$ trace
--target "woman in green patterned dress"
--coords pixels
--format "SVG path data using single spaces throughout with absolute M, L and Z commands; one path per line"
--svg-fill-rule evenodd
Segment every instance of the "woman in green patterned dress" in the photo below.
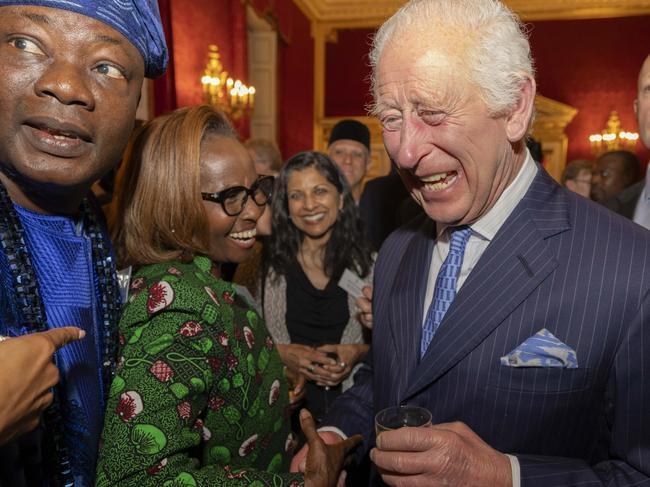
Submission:
M 255 225 L 271 193 L 273 179 L 256 177 L 252 161 L 224 117 L 206 105 L 174 112 L 142 127 L 130 145 L 118 178 L 112 228 L 120 265 L 135 268 L 120 327 L 120 356 L 108 403 L 97 473 L 97 486 L 178 487 L 211 486 L 327 486 L 336 484 L 343 457 L 355 440 L 340 448 L 324 446 L 314 431 L 310 415 L 302 411 L 303 428 L 318 452 L 309 461 L 306 476 L 287 472 L 293 444 L 289 422 L 289 392 L 279 355 L 266 327 L 238 288 L 220 279 L 220 263 L 244 261 L 255 242 Z

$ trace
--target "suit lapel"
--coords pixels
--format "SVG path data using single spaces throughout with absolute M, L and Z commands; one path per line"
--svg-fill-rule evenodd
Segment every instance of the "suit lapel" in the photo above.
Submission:
M 396 268 L 396 273 L 389 297 L 390 305 L 387 310 L 392 336 L 396 349 L 397 359 L 401 366 L 398 373 L 404 376 L 399 385 L 400 390 L 408 384 L 406 380 L 412 370 L 417 366 L 419 353 L 413 353 L 414 349 L 419 351 L 420 344 L 421 325 L 423 317 L 424 295 L 426 287 L 433 246 L 435 242 L 435 224 L 429 219 L 417 232 L 410 241 L 401 261 Z
M 440 377 L 472 351 L 543 282 L 557 266 L 557 261 L 548 248 L 545 239 L 569 228 L 566 206 L 563 193 L 558 193 L 558 185 L 551 181 L 544 171 L 540 170 L 527 194 L 504 224 L 481 257 L 446 314 L 427 352 L 412 374 L 404 396 L 399 399 L 406 400 Z

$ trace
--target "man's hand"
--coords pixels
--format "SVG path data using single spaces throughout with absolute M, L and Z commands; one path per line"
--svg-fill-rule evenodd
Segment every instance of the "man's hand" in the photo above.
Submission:
M 309 445 L 307 442 L 294 456 L 291 463 L 290 470 L 292 472 L 298 472 L 305 473 L 306 460 L 309 452 Z M 328 431 L 322 431 L 317 433 L 325 444 L 332 445 L 343 441 L 343 438 L 335 433 Z
M 52 403 L 53 395 L 50 389 L 59 382 L 59 372 L 52 360 L 53 354 L 60 348 L 70 342 L 85 337 L 84 331 L 74 327 L 65 327 L 3 340 L 0 344 L 0 390 L 2 394 L 0 401 L 0 445 L 33 429 L 38 425 L 41 413 Z
M 511 465 L 507 456 L 491 448 L 466 425 L 459 422 L 454 422 L 427 427 L 398 429 L 381 433 L 377 440 L 377 447 L 372 450 L 370 455 L 371 459 L 377 466 L 384 482 L 391 486 L 409 487 L 430 486 L 473 486 L 512 487 Z
M 355 302 L 359 310 L 357 317 L 361 324 L 368 329 L 372 329 L 373 325 L 372 305 L 372 301 L 373 289 L 372 285 L 367 285 L 362 288 L 363 296 L 357 298 Z
M 344 478 L 342 470 L 346 456 L 362 439 L 361 435 L 356 435 L 329 445 L 324 442 L 317 432 L 313 418 L 307 410 L 303 409 L 300 413 L 300 419 L 301 427 L 306 438 L 309 449 L 306 460 L 304 472 L 305 478 L 305 487 L 332 487 L 343 484 Z

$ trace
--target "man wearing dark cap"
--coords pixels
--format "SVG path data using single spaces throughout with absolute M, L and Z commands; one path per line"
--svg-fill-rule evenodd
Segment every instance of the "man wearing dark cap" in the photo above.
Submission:
M 0 369 L 0 483 L 1 487 L 54 486 L 94 486 L 96 456 L 107 394 L 115 368 L 120 301 L 110 244 L 89 195 L 90 186 L 117 163 L 132 130 L 144 75 L 154 77 L 165 71 L 167 53 L 156 0 L 0 0 L 0 215 Z
M 370 130 L 362 123 L 352 119 L 345 119 L 337 123 L 333 128 L 329 139 L 328 150 L 330 158 L 335 162 L 346 178 L 355 201 L 358 205 L 361 195 L 363 178 L 365 177 L 370 159 Z

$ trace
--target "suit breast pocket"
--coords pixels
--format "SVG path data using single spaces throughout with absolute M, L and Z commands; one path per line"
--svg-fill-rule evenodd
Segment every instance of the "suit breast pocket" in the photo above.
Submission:
M 506 391 L 527 393 L 558 394 L 583 390 L 588 387 L 591 377 L 590 369 L 584 368 L 524 367 L 516 367 L 500 366 L 497 371 L 491 374 L 488 383 L 488 387 Z

